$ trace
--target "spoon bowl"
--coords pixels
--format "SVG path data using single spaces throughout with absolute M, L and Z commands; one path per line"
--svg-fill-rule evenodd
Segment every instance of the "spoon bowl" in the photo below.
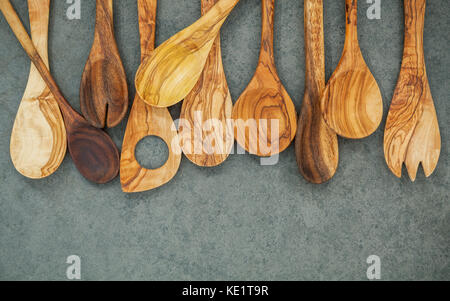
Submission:
M 86 179 L 99 184 L 103 184 L 108 182 L 117 176 L 119 168 L 119 153 L 112 139 L 103 131 L 93 127 L 81 119 L 68 126 L 68 148 L 74 163 L 79 171 Z
M 221 27 L 232 10 L 239 0 L 220 0 L 211 10 L 190 26 L 173 36 L 161 45 L 143 60 L 137 72 L 135 82 L 137 93 L 141 99 L 150 105 L 158 107 L 168 107 L 173 105 L 184 99 L 194 87 L 201 75 L 214 42 L 219 33 Z
M 337 132 L 341 136 L 354 139 L 367 137 L 375 131 L 381 122 L 383 110 L 381 93 L 375 80 L 368 68 L 354 70 L 341 70 L 330 79 L 323 95 L 322 102 L 322 111 L 329 126 Z

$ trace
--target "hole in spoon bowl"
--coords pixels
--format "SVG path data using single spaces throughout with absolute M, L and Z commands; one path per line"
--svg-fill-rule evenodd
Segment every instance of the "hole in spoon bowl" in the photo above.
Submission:
M 136 159 L 141 166 L 147 169 L 157 169 L 163 166 L 167 162 L 169 155 L 169 150 L 167 145 L 164 140 L 159 137 L 155 136 L 148 136 L 139 141 L 136 147 L 135 153 Z

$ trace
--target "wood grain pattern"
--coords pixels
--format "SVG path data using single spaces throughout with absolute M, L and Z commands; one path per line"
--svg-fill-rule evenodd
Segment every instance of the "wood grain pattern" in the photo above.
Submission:
M 80 98 L 81 110 L 84 116 L 90 124 L 98 128 L 113 127 L 119 124 L 124 117 L 128 109 L 128 89 L 125 72 L 114 36 L 113 13 L 113 0 L 96 0 L 96 13 L 95 34 L 92 48 L 83 72 L 80 90 Z
M 82 175 L 93 182 L 100 183 L 105 183 L 117 176 L 119 167 L 119 156 L 117 148 L 109 136 L 102 130 L 95 128 L 88 124 L 86 120 L 73 109 L 63 96 L 45 64 L 36 49 L 33 43 L 9 0 L 0 0 L 0 9 L 4 15 L 8 23 L 24 49 L 30 58 L 56 100 L 62 113 L 67 133 L 69 151 L 76 166 Z
M 158 107 L 168 107 L 177 103 L 182 100 L 191 92 L 201 75 L 211 49 L 221 28 L 227 17 L 239 0 L 220 0 L 210 11 L 190 26 L 181 31 L 170 38 L 149 55 L 141 64 L 137 72 L 135 82 L 137 93 L 147 104 Z
M 194 88 L 184 100 L 182 107 L 180 119 L 180 129 L 179 133 L 181 146 L 186 157 L 195 164 L 200 166 L 211 167 L 219 165 L 225 161 L 228 157 L 234 144 L 233 128 L 231 122 L 232 106 L 233 106 L 230 93 L 224 71 L 222 61 L 220 38 L 220 33 L 216 39 L 207 60 L 201 76 Z M 219 0 L 202 0 L 202 16 L 216 4 Z
M 323 94 L 325 87 L 325 59 L 324 38 L 323 15 L 323 0 L 304 0 L 304 7 L 305 52 L 306 71 L 305 92 L 302 107 L 299 118 L 298 129 L 295 144 L 296 158 L 299 169 L 303 176 L 310 182 L 320 184 L 329 180 L 334 176 L 338 166 L 339 156 L 338 141 L 336 133 L 331 130 L 323 119 L 320 107 L 320 100 Z
M 427 76 L 423 46 L 424 25 L 426 6 L 426 0 L 404 0 L 405 16 L 405 35 L 403 61 L 400 74 L 386 123 L 384 142 L 384 149 L 386 161 L 390 169 L 397 177 L 401 177 L 403 163 L 405 163 L 410 179 L 414 182 L 421 162 L 426 176 L 430 176 L 436 168 L 439 159 L 441 147 L 441 140 L 438 122 Z
M 260 57 L 256 72 L 253 78 L 248 86 L 235 104 L 232 115 L 235 125 L 235 136 L 238 144 L 250 153 L 260 156 L 270 156 L 275 155 L 284 150 L 290 145 L 295 136 L 297 128 L 297 116 L 293 102 L 282 84 L 277 73 L 273 54 L 274 24 L 274 0 L 262 0 L 262 37 Z
M 28 82 L 17 114 L 11 136 L 10 151 L 12 161 L 16 169 L 23 175 L 29 178 L 36 179 L 44 178 L 54 173 L 59 167 L 65 157 L 67 146 L 66 132 L 63 119 L 57 103 L 34 66 L 32 65 L 30 71 Z M 33 41 L 44 62 L 48 67 L 48 31 L 50 0 L 28 0 L 31 33 Z
M 346 0 L 346 35 L 343 53 L 337 68 L 330 79 L 327 85 L 321 101 L 321 107 L 325 121 L 338 135 L 348 138 L 355 139 L 360 139 L 369 136 L 378 128 L 382 120 L 383 108 L 382 97 L 377 82 L 368 68 L 362 55 L 359 45 L 357 27 L 357 0 Z
M 136 95 L 130 115 L 123 143 L 121 160 L 120 165 L 120 177 L 123 191 L 128 193 L 145 191 L 153 189 L 163 185 L 170 181 L 176 174 L 180 165 L 182 152 L 179 143 L 176 129 L 169 111 L 165 108 L 152 107 L 146 104 Z M 157 136 L 163 139 L 169 148 L 169 156 L 167 161 L 162 167 L 152 170 L 141 167 L 135 156 L 135 149 L 140 140 L 147 136 Z M 154 50 L 156 18 L 157 0 L 138 0 L 139 19 L 139 23 L 141 43 L 141 58 L 142 60 Z

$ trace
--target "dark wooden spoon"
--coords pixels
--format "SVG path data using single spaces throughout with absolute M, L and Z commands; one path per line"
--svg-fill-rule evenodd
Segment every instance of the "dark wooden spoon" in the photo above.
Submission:
M 73 109 L 63 96 L 45 64 L 40 56 L 17 14 L 9 0 L 0 0 L 0 8 L 17 38 L 39 72 L 57 101 L 63 115 L 67 134 L 69 151 L 76 166 L 82 175 L 89 180 L 100 184 L 108 182 L 117 176 L 119 169 L 119 154 L 117 148 L 109 136 L 103 131 L 93 127 L 79 114 Z
M 325 58 L 324 39 L 323 16 L 323 0 L 304 0 L 304 17 L 306 68 L 306 78 L 304 99 L 299 119 L 298 130 L 295 143 L 296 156 L 299 169 L 303 176 L 310 182 L 320 184 L 329 180 L 334 176 L 338 166 L 339 154 L 337 134 L 332 131 L 323 119 L 320 107 L 320 100 L 323 94 L 325 87 Z
M 124 117 L 128 109 L 128 89 L 125 72 L 114 36 L 113 17 L 113 0 L 96 0 L 96 18 L 94 42 L 87 62 L 82 77 L 80 89 L 80 100 L 81 110 L 84 116 L 89 123 L 98 128 L 113 127 L 119 124 Z

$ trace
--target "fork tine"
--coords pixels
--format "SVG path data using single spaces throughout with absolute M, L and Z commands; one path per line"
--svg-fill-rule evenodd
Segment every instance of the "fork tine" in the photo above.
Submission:
M 407 168 L 408 174 L 412 182 L 415 182 L 417 175 L 418 168 L 420 164 L 420 162 L 418 161 L 413 161 L 409 162 L 407 157 L 407 162 L 406 160 L 405 164 Z

